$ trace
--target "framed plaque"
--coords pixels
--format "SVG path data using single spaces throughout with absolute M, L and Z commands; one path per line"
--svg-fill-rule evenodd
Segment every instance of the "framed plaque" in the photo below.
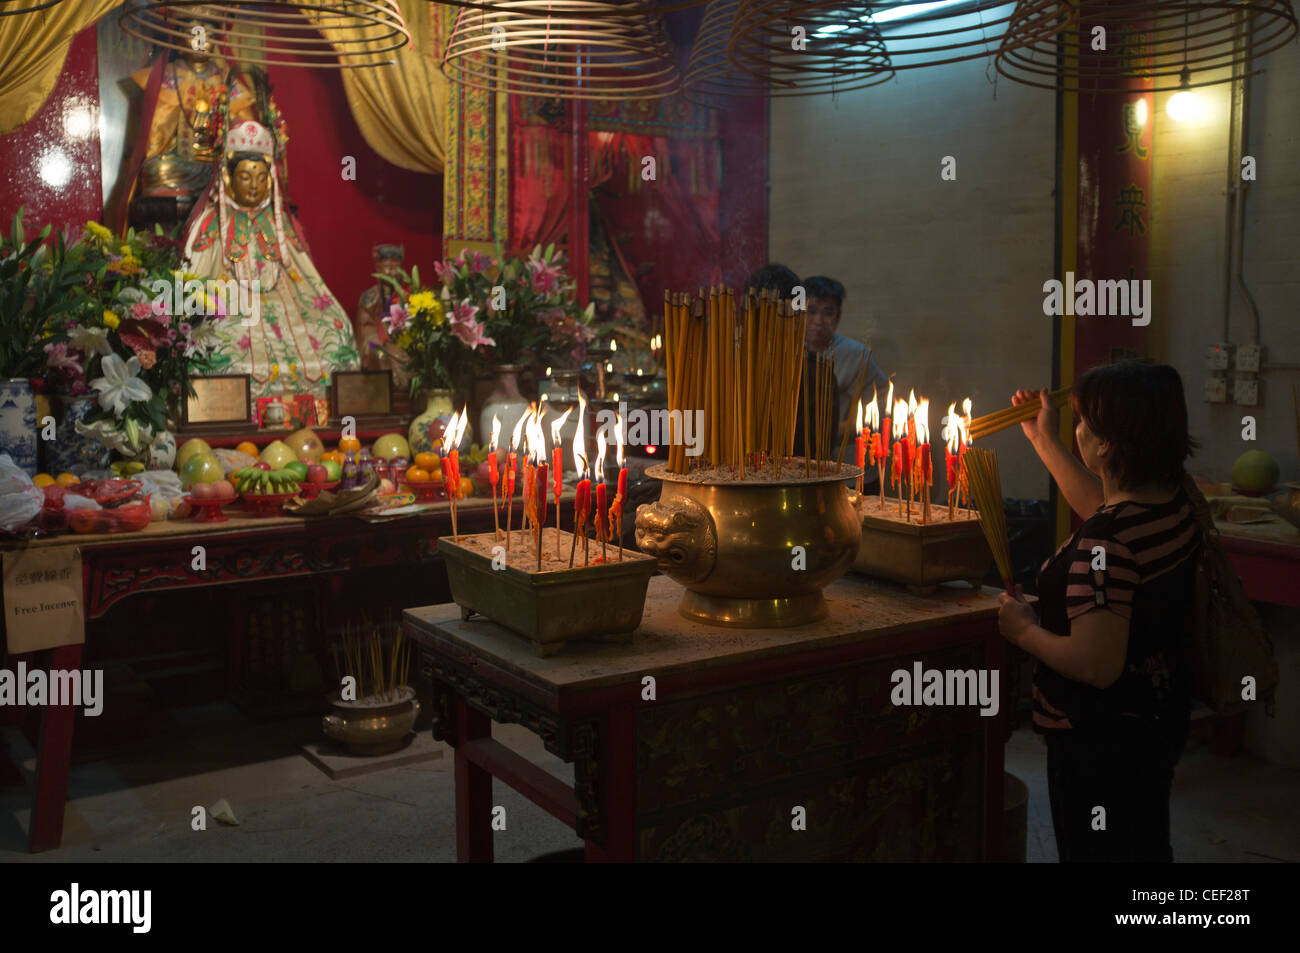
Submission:
M 373 371 L 337 371 L 333 374 L 329 404 L 330 416 L 336 421 L 346 416 L 362 419 L 390 415 L 392 411 L 392 376 L 389 370 Z
M 195 393 L 186 399 L 182 406 L 182 430 L 200 429 L 247 427 L 252 418 L 251 379 L 248 374 L 194 377 L 190 380 Z

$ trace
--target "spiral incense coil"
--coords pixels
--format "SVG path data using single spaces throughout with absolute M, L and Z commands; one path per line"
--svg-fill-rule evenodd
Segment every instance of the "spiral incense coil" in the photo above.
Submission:
M 12 15 L 17 15 L 37 12 L 55 6 L 63 0 L 0 0 L 0 17 Z
M 396 0 L 226 0 L 220 3 L 203 0 L 126 0 L 120 24 L 125 32 L 155 46 L 187 53 L 205 52 L 251 65 L 277 65 L 335 69 L 395 64 L 392 52 L 410 45 L 410 37 Z M 198 38 L 193 32 L 195 21 L 201 21 L 204 31 Z
M 442 71 L 454 82 L 491 91 L 536 94 L 565 99 L 653 99 L 670 95 L 680 87 L 680 75 L 663 22 L 651 4 L 637 0 L 501 0 L 489 6 L 463 8 L 456 14 L 455 25 L 444 49 Z
M 1241 67 L 1250 70 L 1257 59 L 1293 41 L 1297 34 L 1297 20 L 1290 0 L 1238 0 L 1229 3 L 1206 0 L 1078 0 L 1077 29 L 1066 33 L 1068 54 L 1059 65 L 1056 39 L 1043 35 L 1049 11 L 1022 4 L 1016 10 L 995 61 L 999 73 L 1016 82 L 1042 88 L 1076 92 L 1123 92 L 1133 90 L 1135 81 L 1150 80 L 1154 91 L 1168 91 L 1229 82 Z M 1097 26 L 1105 29 L 1105 50 L 1094 49 Z

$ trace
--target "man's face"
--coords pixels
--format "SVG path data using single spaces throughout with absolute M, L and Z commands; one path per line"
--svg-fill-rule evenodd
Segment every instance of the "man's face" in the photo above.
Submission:
M 269 194 L 270 186 L 270 176 L 268 167 L 260 161 L 244 160 L 239 162 L 231 179 L 231 189 L 237 204 L 246 207 L 254 207 L 261 204 Z
M 806 344 L 810 350 L 820 351 L 829 346 L 840 318 L 840 306 L 833 298 L 809 297 L 807 307 Z
M 401 267 L 401 261 L 395 258 L 386 257 L 379 260 L 378 265 L 378 272 L 393 278 L 397 277 Z

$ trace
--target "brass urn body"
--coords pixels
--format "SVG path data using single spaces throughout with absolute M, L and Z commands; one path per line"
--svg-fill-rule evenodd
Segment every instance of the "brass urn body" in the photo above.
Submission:
M 646 475 L 662 481 L 660 501 L 637 508 L 636 538 L 639 549 L 656 557 L 660 570 L 686 588 L 678 612 L 688 618 L 717 625 L 765 628 L 795 626 L 826 618 L 828 610 L 822 589 L 847 571 L 857 555 L 861 534 L 861 520 L 850 501 L 846 484 L 861 471 L 846 465 L 836 475 L 804 478 L 801 463 L 786 467 L 789 478 L 771 482 L 737 481 L 700 482 L 668 471 L 663 464 L 647 468 Z

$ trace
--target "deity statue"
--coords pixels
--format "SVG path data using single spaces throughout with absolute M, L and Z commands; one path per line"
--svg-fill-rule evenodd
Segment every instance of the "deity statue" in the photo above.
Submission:
M 135 83 L 147 92 L 152 76 L 160 74 L 157 97 L 151 111 L 146 101 L 142 135 L 148 135 L 132 202 L 133 220 L 138 226 L 158 221 L 184 220 L 208 185 L 215 168 L 226 127 L 247 120 L 272 121 L 270 117 L 258 114 L 258 98 L 250 78 L 230 69 L 229 64 L 203 50 L 187 50 L 182 53 L 161 52 L 159 61 L 131 75 Z
M 392 306 L 400 301 L 392 285 L 382 281 L 363 292 L 358 303 L 355 325 L 358 345 L 364 370 L 388 370 L 392 372 L 394 393 L 405 394 L 409 388 L 410 379 L 406 354 L 390 340 L 382 319 L 389 314 Z M 379 244 L 374 246 L 372 254 L 376 272 L 400 281 L 405 250 L 401 245 Z
M 300 392 L 324 397 L 333 371 L 358 369 L 359 361 L 351 322 L 313 264 L 300 223 L 288 212 L 278 172 L 276 139 L 271 130 L 257 122 L 247 121 L 234 126 L 227 135 L 221 166 L 188 223 L 183 270 L 201 278 L 222 282 L 222 288 L 237 287 L 242 300 L 250 287 L 254 306 L 242 313 L 228 301 L 225 315 L 209 321 L 220 341 L 202 367 L 205 374 L 250 373 L 254 397 Z

